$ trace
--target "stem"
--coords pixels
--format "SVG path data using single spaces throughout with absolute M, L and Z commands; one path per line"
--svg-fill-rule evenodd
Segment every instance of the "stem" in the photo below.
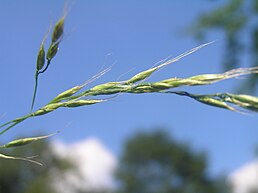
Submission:
M 0 136 L 1 135 L 13 127 L 21 122 L 21 121 L 17 122 L 16 122 L 11 125 L 5 129 L 0 132 Z
M 38 77 L 40 73 L 44 73 L 46 71 L 50 64 L 50 60 L 48 60 L 47 63 L 46 67 L 41 71 L 36 70 L 35 77 L 35 84 L 33 96 L 32 103 L 30 111 L 32 112 L 34 105 L 37 91 L 38 83 Z
M 12 121 L 10 121 L 6 123 L 1 125 L 0 128 L 4 127 L 12 123 L 14 123 L 13 119 Z
M 37 69 L 36 71 L 35 78 L 35 84 L 33 96 L 32 103 L 30 111 L 32 112 L 34 106 L 36 95 L 38 84 L 38 77 L 39 73 Z
M 33 115 L 35 114 L 31 113 L 30 114 L 23 116 L 19 118 L 17 118 L 2 125 L 0 127 L 1 128 L 9 124 L 12 124 L 5 129 L 1 131 L 0 130 L 0 135 L 1 135 L 16 125 L 31 117 L 35 116 Z
M 193 95 L 185 91 L 162 91 L 158 93 L 166 93 L 179 95 L 183 96 L 187 96 L 193 98 Z
M 50 64 L 51 60 L 47 60 L 47 64 L 45 68 L 41 71 L 38 72 L 38 74 L 43 73 L 47 70 Z

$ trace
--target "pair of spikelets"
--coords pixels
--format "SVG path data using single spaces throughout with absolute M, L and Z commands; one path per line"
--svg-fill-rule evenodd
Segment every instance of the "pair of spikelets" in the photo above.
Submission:
M 61 42 L 63 37 L 64 29 L 65 16 L 62 17 L 62 18 L 58 20 L 58 21 L 55 25 L 52 33 L 51 42 L 47 52 L 46 54 L 45 51 L 44 45 L 50 30 L 48 30 L 41 43 L 37 58 L 36 66 L 35 79 L 35 85 L 32 102 L 31 109 L 32 112 L 34 105 L 37 91 L 38 83 L 38 78 L 39 74 L 44 73 L 48 68 L 50 64 L 52 59 L 54 58 L 58 51 L 60 42 Z

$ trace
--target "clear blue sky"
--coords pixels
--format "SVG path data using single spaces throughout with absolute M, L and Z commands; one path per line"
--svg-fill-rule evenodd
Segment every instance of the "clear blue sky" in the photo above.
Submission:
M 75 85 L 81 84 L 99 71 L 104 65 L 108 66 L 113 64 L 111 71 L 91 85 L 108 81 L 128 78 L 138 72 L 148 68 L 167 56 L 175 56 L 200 44 L 191 37 L 185 34 L 185 29 L 194 22 L 200 13 L 207 12 L 224 2 L 203 0 L 189 1 L 151 0 L 111 1 L 97 0 L 75 0 L 72 5 L 66 21 L 64 39 L 60 46 L 60 50 L 47 72 L 40 77 L 38 95 L 36 101 L 36 107 L 42 106 L 59 93 Z M 207 152 L 209 160 L 209 170 L 211 174 L 218 174 L 222 172 L 229 172 L 254 158 L 254 148 L 258 141 L 258 123 L 257 114 L 249 116 L 207 106 L 183 97 L 156 94 L 136 95 L 127 95 L 120 96 L 108 102 L 92 106 L 74 109 L 61 109 L 49 115 L 28 120 L 7 133 L 5 138 L 10 138 L 19 134 L 35 134 L 39 132 L 48 133 L 65 128 L 57 137 L 67 142 L 72 142 L 93 136 L 99 138 L 114 154 L 119 155 L 122 149 L 122 144 L 127 137 L 140 130 L 151 130 L 157 127 L 163 127 L 171 133 L 176 139 L 185 141 L 190 143 L 194 150 Z M 35 61 L 40 43 L 51 22 L 55 22 L 62 14 L 64 1 L 16 1 L 0 1 L 0 59 L 1 107 L 0 114 L 8 113 L 0 120 L 3 122 L 22 115 L 28 112 L 31 103 L 34 80 Z M 152 81 L 176 76 L 185 77 L 202 73 L 215 73 L 222 72 L 220 64 L 224 42 L 222 34 L 215 32 L 210 35 L 206 41 L 218 40 L 217 42 L 160 71 L 153 76 Z M 210 93 L 230 91 L 242 81 L 238 79 L 226 81 L 212 86 L 189 88 L 184 89 L 196 93 Z

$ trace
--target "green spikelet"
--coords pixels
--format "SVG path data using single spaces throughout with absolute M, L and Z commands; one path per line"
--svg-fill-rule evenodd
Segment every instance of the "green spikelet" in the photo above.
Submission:
M 48 48 L 47 56 L 46 57 L 48 61 L 51 61 L 55 56 L 59 48 L 60 47 L 58 47 L 60 42 L 56 42 L 56 43 L 50 45 L 49 50 Z
M 44 67 L 45 61 L 45 55 L 44 44 L 42 43 L 39 50 L 37 58 L 37 61 L 36 70 L 39 71 Z
M 56 24 L 53 31 L 52 36 L 52 43 L 55 43 L 61 40 L 62 37 L 64 32 L 64 17 L 60 19 Z
M 53 133 L 55 134 L 45 135 L 47 136 L 42 136 L 27 138 L 23 138 L 15 140 L 12 141 L 8 143 L 1 146 L 0 147 L 3 148 L 10 148 L 14 147 L 23 146 L 34 142 L 42 139 L 48 138 L 58 133 Z

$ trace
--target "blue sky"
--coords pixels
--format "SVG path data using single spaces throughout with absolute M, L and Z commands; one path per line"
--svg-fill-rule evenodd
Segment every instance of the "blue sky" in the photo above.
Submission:
M 106 1 L 102 0 L 78 0 L 72 2 L 65 26 L 65 36 L 58 53 L 47 72 L 40 76 L 38 92 L 35 106 L 38 108 L 46 103 L 59 93 L 67 89 L 80 84 L 94 75 L 105 66 L 112 66 L 112 70 L 89 86 L 105 82 L 126 79 L 138 72 L 148 68 L 167 56 L 175 56 L 200 44 L 185 33 L 185 29 L 195 21 L 199 14 L 207 12 L 224 2 L 199 0 L 194 1 L 146 0 L 119 1 L 115 0 Z M 51 114 L 29 120 L 19 125 L 5 135 L 5 140 L 20 134 L 50 133 L 62 129 L 62 133 L 55 137 L 67 142 L 73 142 L 94 136 L 98 138 L 116 155 L 121 154 L 123 141 L 136 132 L 143 130 L 150 131 L 158 127 L 163 127 L 177 139 L 187 142 L 197 151 L 206 151 L 208 154 L 210 174 L 216 175 L 224 172 L 228 173 L 254 158 L 254 148 L 258 142 L 257 133 L 257 114 L 246 116 L 236 113 L 203 105 L 183 97 L 156 94 L 136 95 L 124 94 L 105 103 L 74 109 L 61 109 Z M 50 24 L 55 22 L 62 14 L 64 1 L 27 1 L 0 1 L 0 8 L 0 53 L 1 109 L 0 114 L 6 114 L 0 120 L 4 122 L 25 114 L 29 111 L 34 84 L 35 62 L 40 43 Z M 221 33 L 214 32 L 209 35 L 207 41 L 217 40 L 215 43 L 156 73 L 151 80 L 159 80 L 170 77 L 186 77 L 202 73 L 217 73 L 223 71 L 220 65 L 224 41 Z M 232 91 L 236 85 L 241 83 L 241 79 L 227 81 L 211 86 L 197 87 L 184 89 L 196 93 L 210 93 Z

